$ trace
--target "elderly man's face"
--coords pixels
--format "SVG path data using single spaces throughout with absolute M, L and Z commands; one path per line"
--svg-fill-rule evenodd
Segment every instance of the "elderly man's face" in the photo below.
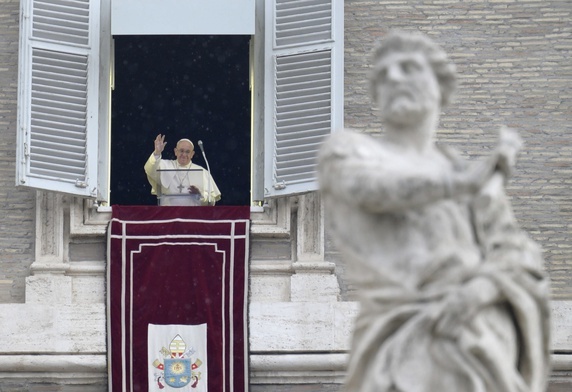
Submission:
M 407 125 L 417 122 L 431 111 L 439 110 L 440 100 L 440 91 L 438 82 L 432 69 L 425 56 L 422 52 L 415 52 L 391 52 L 379 59 L 375 66 L 375 84 L 378 106 L 381 111 L 381 115 L 384 121 L 395 126 Z
M 174 150 L 177 160 L 179 164 L 184 166 L 190 163 L 191 160 L 194 155 L 194 150 L 193 146 L 189 143 L 185 141 L 181 141 Z

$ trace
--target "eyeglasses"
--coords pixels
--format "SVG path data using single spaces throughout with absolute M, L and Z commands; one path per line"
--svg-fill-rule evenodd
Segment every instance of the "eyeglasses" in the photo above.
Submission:
M 186 150 L 178 149 L 178 152 L 182 154 L 189 154 L 193 152 L 192 150 Z

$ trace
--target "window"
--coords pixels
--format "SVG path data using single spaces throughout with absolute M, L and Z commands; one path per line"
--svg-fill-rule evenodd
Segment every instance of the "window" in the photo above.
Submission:
M 115 68 L 112 98 L 111 146 L 111 204 L 133 205 L 156 204 L 156 197 L 151 195 L 143 165 L 153 151 L 153 141 L 158 133 L 166 134 L 167 145 L 163 154 L 164 159 L 175 159 L 173 150 L 177 141 L 182 138 L 190 138 L 195 144 L 194 163 L 206 168 L 206 163 L 197 144 L 198 139 L 202 141 L 211 172 L 222 194 L 222 198 L 216 205 L 250 205 L 250 200 L 251 114 L 249 79 L 249 49 L 251 36 L 239 35 L 114 35 Z
M 25 0 L 21 28 L 17 164 L 16 184 L 42 189 L 52 190 L 107 201 L 109 192 L 109 151 L 111 63 L 110 0 Z M 252 65 L 252 196 L 254 200 L 316 189 L 315 166 L 315 153 L 325 135 L 342 126 L 343 110 L 343 2 L 331 0 L 256 0 L 257 29 L 254 38 Z

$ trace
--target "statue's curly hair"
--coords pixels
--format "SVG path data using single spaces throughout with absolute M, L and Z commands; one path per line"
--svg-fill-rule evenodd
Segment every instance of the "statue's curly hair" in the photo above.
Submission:
M 435 74 L 438 82 L 441 94 L 441 107 L 450 102 L 456 87 L 456 73 L 455 66 L 450 60 L 443 49 L 433 41 L 423 34 L 419 33 L 391 32 L 383 39 L 379 41 L 374 50 L 373 57 L 373 65 L 390 52 L 399 52 L 420 51 L 425 55 Z M 375 86 L 377 75 L 373 72 L 370 73 L 370 85 L 374 101 L 377 101 L 377 94 Z

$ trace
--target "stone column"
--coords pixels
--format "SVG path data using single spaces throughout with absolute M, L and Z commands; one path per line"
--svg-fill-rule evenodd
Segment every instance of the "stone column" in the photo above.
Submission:
M 324 219 L 323 210 L 319 194 L 316 192 L 298 196 L 296 227 L 294 240 L 295 246 L 295 259 L 292 265 L 295 273 L 291 276 L 291 302 L 336 302 L 340 293 L 339 284 L 335 275 L 335 264 L 324 260 Z
M 26 280 L 26 303 L 69 304 L 72 300 L 72 286 L 71 277 L 66 276 L 69 266 L 67 253 L 69 232 L 66 228 L 65 213 L 68 201 L 64 195 L 58 193 L 38 190 L 36 198 L 36 240 L 35 259 L 30 268 L 31 275 Z

